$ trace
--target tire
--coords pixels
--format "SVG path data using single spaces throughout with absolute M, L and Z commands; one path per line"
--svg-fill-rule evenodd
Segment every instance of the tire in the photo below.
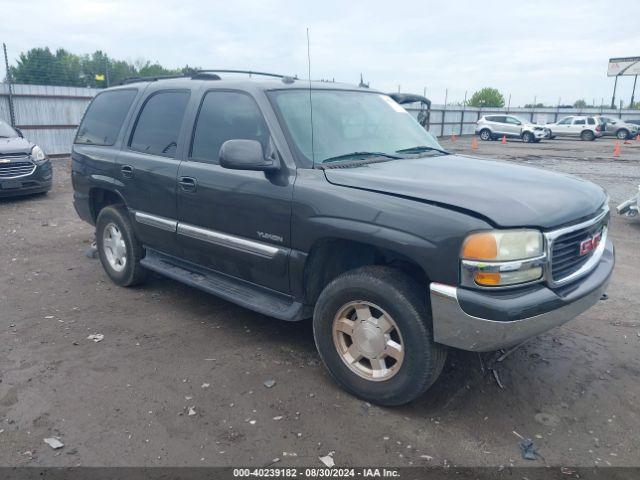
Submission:
M 628 130 L 624 129 L 619 129 L 616 133 L 616 137 L 620 140 L 626 140 L 629 138 L 630 134 L 630 133 Z
M 135 237 L 131 223 L 124 208 L 113 206 L 109 206 L 101 210 L 98 216 L 96 224 L 96 238 L 98 254 L 104 269 L 113 282 L 124 287 L 132 286 L 143 282 L 148 275 L 148 271 L 140 265 L 140 260 L 144 255 L 144 249 Z M 117 258 L 121 258 L 118 264 Z
M 591 141 L 595 140 L 595 135 L 592 131 L 588 130 L 583 130 L 585 131 L 582 131 L 580 136 L 581 140 L 586 141 Z
M 425 298 L 427 294 L 410 278 L 399 270 L 381 266 L 369 266 L 347 272 L 330 282 L 322 292 L 315 306 L 313 321 L 314 339 L 321 358 L 334 380 L 347 391 L 372 403 L 389 406 L 406 404 L 423 394 L 436 380 L 442 371 L 446 358 L 447 348 L 433 342 L 431 315 Z M 344 351 L 350 338 L 355 355 L 362 355 L 356 340 L 363 339 L 361 346 L 378 352 L 370 355 L 373 362 L 364 357 L 356 361 L 348 361 Z M 378 372 L 377 378 L 372 374 L 374 363 L 379 366 L 381 360 L 383 365 Z M 352 320 L 337 322 L 337 318 L 345 318 L 353 307 Z M 392 330 L 383 327 L 386 325 L 396 325 Z M 388 352 L 395 352 L 396 356 L 386 356 Z M 346 335 L 340 329 L 352 331 Z M 365 310 L 361 315 L 354 309 Z M 393 340 L 396 348 L 390 348 Z M 388 332 L 381 336 L 380 330 Z M 370 372 L 365 372 L 368 363 Z M 351 325 L 357 326 L 351 330 Z
M 554 139 L 555 137 L 552 132 L 553 131 L 549 131 L 549 132 L 548 136 L 544 137 L 547 139 Z
M 533 143 L 535 139 L 533 134 L 530 132 L 525 132 L 522 134 L 522 138 L 523 142 L 528 143 Z
M 480 139 L 484 141 L 488 141 L 493 139 L 493 136 L 490 130 L 488 129 L 482 129 L 479 134 Z

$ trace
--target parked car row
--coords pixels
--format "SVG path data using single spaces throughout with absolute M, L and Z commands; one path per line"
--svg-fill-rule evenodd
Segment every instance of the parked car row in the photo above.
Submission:
M 522 119 L 514 115 L 486 115 L 478 120 L 475 133 L 483 140 L 493 140 L 504 137 L 511 138 L 521 138 L 525 143 L 538 142 L 543 139 L 553 139 L 557 137 L 572 137 L 587 141 L 591 141 L 603 136 L 614 136 L 621 140 L 635 138 L 638 134 L 640 127 L 640 121 L 625 121 L 621 119 L 609 116 L 587 115 L 588 116 L 574 115 L 565 117 L 556 122 L 539 125 Z

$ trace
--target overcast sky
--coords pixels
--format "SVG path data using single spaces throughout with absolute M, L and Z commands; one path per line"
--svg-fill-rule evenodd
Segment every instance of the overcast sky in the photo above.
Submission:
M 497 88 L 516 105 L 538 100 L 549 104 L 572 103 L 579 98 L 610 102 L 614 79 L 606 77 L 607 59 L 618 56 L 640 56 L 640 0 L 628 0 L 623 2 L 582 0 L 542 1 L 344 1 L 210 0 L 206 1 L 142 0 L 93 2 L 88 0 L 28 1 L 0 0 L 0 40 L 8 45 L 10 62 L 14 62 L 20 52 L 36 46 L 63 47 L 75 53 L 89 53 L 99 48 L 116 59 L 157 61 L 168 67 L 190 66 L 263 70 L 307 76 L 306 27 L 310 28 L 312 77 L 357 83 L 361 72 L 371 86 L 383 90 L 422 93 L 424 88 L 435 103 L 443 103 L 447 87 L 450 101 L 462 101 L 464 94 L 489 85 Z M 630 100 L 633 77 L 620 79 L 617 99 Z M 640 98 L 640 84 L 635 97 Z M 4 65 L 0 71 L 4 79 Z

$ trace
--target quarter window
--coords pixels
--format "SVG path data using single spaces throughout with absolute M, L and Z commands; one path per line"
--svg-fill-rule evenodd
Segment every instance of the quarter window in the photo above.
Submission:
M 218 163 L 219 153 L 220 148 L 225 141 L 233 139 L 258 140 L 266 151 L 269 138 L 269 131 L 261 113 L 255 101 L 247 94 L 225 91 L 211 91 L 205 95 L 198 115 L 194 131 L 191 152 L 191 158 L 195 160 L 212 163 Z
M 166 91 L 154 94 L 146 101 L 139 116 L 130 141 L 130 148 L 140 152 L 169 157 L 175 157 L 178 139 L 190 93 L 182 91 Z
M 588 124 L 591 125 L 595 125 L 596 123 L 594 118 L 592 117 L 590 117 L 586 120 L 588 120 Z
M 74 143 L 107 146 L 114 144 L 120 131 L 125 118 L 137 93 L 136 89 L 122 89 L 118 90 L 109 91 L 98 94 L 90 104 L 79 128 Z

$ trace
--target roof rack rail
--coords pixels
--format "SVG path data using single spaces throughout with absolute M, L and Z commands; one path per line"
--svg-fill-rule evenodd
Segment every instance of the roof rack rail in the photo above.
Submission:
M 296 76 L 285 75 L 266 72 L 247 70 L 218 69 L 202 69 L 195 72 L 196 74 L 203 73 L 233 73 L 246 74 L 250 76 L 254 75 L 259 76 L 263 76 L 275 78 L 280 78 L 285 83 L 292 83 L 299 78 Z
M 123 85 L 132 83 L 143 82 L 148 82 L 169 79 L 184 78 L 188 78 L 188 76 L 183 74 L 178 75 L 168 75 L 152 76 L 134 77 L 130 77 L 125 79 L 120 83 Z
M 189 74 L 151 76 L 135 77 L 131 77 L 123 80 L 120 84 L 123 85 L 140 82 L 151 82 L 161 80 L 183 78 L 190 78 L 196 80 L 218 80 L 222 79 L 216 73 L 236 73 L 261 76 L 265 76 L 275 78 L 280 78 L 285 83 L 292 83 L 299 78 L 296 76 L 289 76 L 272 73 L 247 70 L 212 69 L 203 69 L 201 70 L 196 70 Z

